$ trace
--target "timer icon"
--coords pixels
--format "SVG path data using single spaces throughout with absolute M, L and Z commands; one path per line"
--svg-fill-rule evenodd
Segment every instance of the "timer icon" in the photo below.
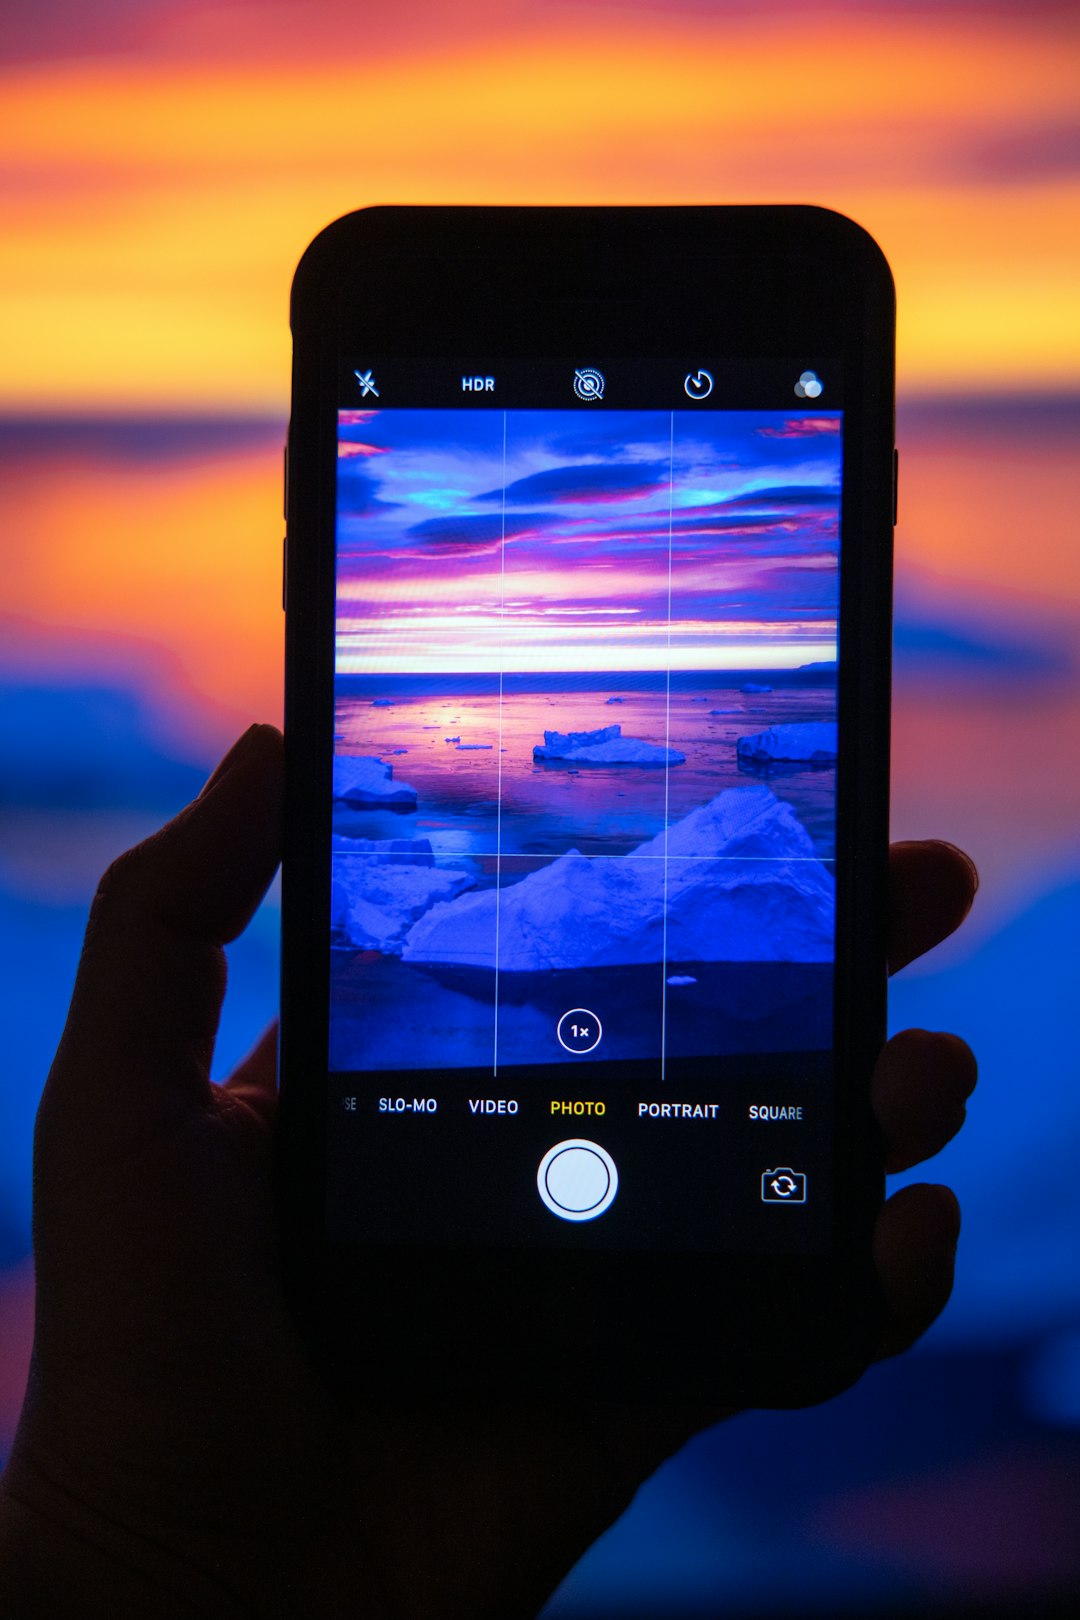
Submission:
M 684 380 L 684 390 L 690 399 L 703 400 L 711 394 L 714 384 L 714 378 L 708 370 L 700 369 L 694 373 L 687 375 Z

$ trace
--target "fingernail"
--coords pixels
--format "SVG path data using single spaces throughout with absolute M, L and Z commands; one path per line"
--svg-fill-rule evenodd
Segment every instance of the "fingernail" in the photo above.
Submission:
M 970 873 L 973 887 L 973 896 L 978 890 L 980 881 L 978 869 L 972 857 L 964 850 L 947 840 L 937 840 L 941 845 L 954 853 L 964 862 Z
M 944 1224 L 952 1228 L 951 1240 L 954 1251 L 958 1244 L 961 1231 L 961 1209 L 958 1198 L 951 1188 L 940 1184 L 935 1188 Z
M 240 736 L 219 762 L 204 784 L 197 797 L 201 799 L 241 761 L 250 748 L 254 735 L 259 729 L 258 724 L 253 724 Z
M 935 1032 L 935 1038 L 940 1042 L 944 1041 L 950 1044 L 957 1060 L 957 1070 L 963 1069 L 964 1073 L 961 1083 L 964 1102 L 974 1093 L 978 1078 L 978 1064 L 975 1054 L 965 1039 L 952 1031 Z

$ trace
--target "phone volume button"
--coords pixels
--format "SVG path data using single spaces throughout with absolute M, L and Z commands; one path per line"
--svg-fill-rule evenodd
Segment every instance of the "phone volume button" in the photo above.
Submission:
M 287 611 L 288 564 L 288 541 L 287 535 L 283 538 L 282 547 L 282 610 Z
M 893 479 L 892 494 L 892 522 L 894 528 L 897 524 L 898 504 L 899 455 L 897 449 L 894 449 Z

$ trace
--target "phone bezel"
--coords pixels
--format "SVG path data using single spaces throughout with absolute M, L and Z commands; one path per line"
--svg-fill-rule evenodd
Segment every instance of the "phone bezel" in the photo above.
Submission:
M 892 278 L 879 248 L 856 224 L 823 208 L 771 207 L 578 208 L 374 208 L 344 217 L 319 235 L 302 258 L 292 289 L 294 359 L 287 484 L 286 767 L 279 1154 L 282 1242 L 291 1299 L 331 1376 L 438 1393 L 571 1391 L 780 1404 L 807 1399 L 857 1375 L 870 1353 L 877 1310 L 868 1239 L 883 1193 L 882 1152 L 869 1103 L 868 1076 L 885 1031 L 889 704 L 894 443 Z M 328 994 L 330 765 L 333 747 L 335 441 L 339 357 L 356 350 L 428 357 L 462 353 L 560 356 L 584 351 L 607 354 L 839 354 L 843 362 L 845 427 L 840 629 L 834 1194 L 833 1253 L 819 1258 L 710 1256 L 712 1288 L 701 1289 L 702 1257 L 328 1245 L 322 1231 Z M 776 1342 L 776 1302 L 782 1299 L 801 1349 Z

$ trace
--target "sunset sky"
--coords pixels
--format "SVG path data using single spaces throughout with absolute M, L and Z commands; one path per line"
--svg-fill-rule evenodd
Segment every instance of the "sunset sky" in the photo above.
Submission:
M 1080 711 L 1080 558 L 1075 519 L 1080 400 L 1080 7 L 1072 0 L 206 0 L 7 0 L 0 32 L 0 471 L 5 489 L 0 598 L 0 955 L 10 1007 L 0 1108 L 0 1455 L 15 1426 L 33 1325 L 30 1194 L 34 1108 L 62 1026 L 89 898 L 107 861 L 166 818 L 244 726 L 282 716 L 282 447 L 289 404 L 288 284 L 304 247 L 332 218 L 371 203 L 815 203 L 850 214 L 879 240 L 897 279 L 900 479 L 892 802 L 893 837 L 947 837 L 973 852 L 983 878 L 973 915 L 956 937 L 893 983 L 894 1018 L 928 1028 L 957 1028 L 978 1050 L 983 1073 L 962 1143 L 930 1171 L 956 1184 L 965 1207 L 958 1296 L 943 1327 L 982 1349 L 1003 1334 L 1017 1381 L 1016 1336 L 1043 1309 L 1076 1329 L 1077 1097 L 1073 1027 Z M 887 1381 L 881 1407 L 835 1402 L 814 1420 L 860 1425 L 865 1451 L 849 1478 L 884 1481 L 876 1510 L 861 1488 L 778 1525 L 770 1473 L 777 1431 L 748 1424 L 745 1472 L 727 1451 L 701 1491 L 674 1469 L 664 1512 L 632 1520 L 608 1561 L 625 1560 L 627 1601 L 681 1614 L 678 1595 L 715 1546 L 729 1603 L 762 1596 L 768 1611 L 851 1605 L 853 1572 L 913 1570 L 912 1602 L 937 1606 L 1076 1575 L 1075 1499 L 1017 1536 L 1016 1502 L 1057 1503 L 1050 1468 L 1064 1469 L 1061 1431 L 1017 1429 L 1020 1393 L 977 1363 L 940 1377 L 930 1353 L 904 1362 L 937 1386 L 938 1406 Z M 663 432 L 589 448 L 521 441 L 507 467 L 509 606 L 534 663 L 588 662 L 612 621 L 655 649 Z M 466 479 L 464 449 L 444 441 L 418 477 L 427 440 L 386 417 L 346 424 L 344 461 L 358 523 L 344 526 L 353 659 L 381 621 L 445 658 L 447 624 L 469 620 L 470 649 L 493 635 L 491 538 L 502 452 L 488 443 Z M 722 478 L 701 442 L 678 499 L 672 566 L 687 571 L 687 624 L 701 578 L 719 563 L 744 569 L 748 527 L 758 568 L 723 605 L 732 634 L 800 662 L 830 656 L 831 507 L 776 491 L 829 487 L 838 439 L 768 440 L 746 433 Z M 216 1073 L 244 1052 L 276 1008 L 277 920 L 268 913 L 230 952 L 230 987 Z M 843 1431 L 807 1428 L 794 1480 L 840 1490 Z M 396 554 L 421 589 L 363 590 L 364 545 Z M 558 480 L 597 463 L 630 480 L 619 499 Z M 823 1540 L 843 1558 L 834 1593 L 812 1587 Z M 978 1430 L 979 1453 L 962 1476 L 934 1470 L 933 1447 L 943 1444 L 950 1469 Z M 573 564 L 535 576 L 539 534 Z M 774 589 L 801 563 L 818 594 Z M 980 1428 L 970 1391 L 993 1401 Z
M 46 8 L 23 2 L 6 10 L 0 81 L 5 133 L 0 154 L 0 310 L 5 324 L 0 413 L 6 491 L 4 642 L 45 664 L 107 663 L 219 741 L 248 716 L 280 714 L 281 446 L 288 406 L 290 276 L 305 245 L 332 217 L 372 202 L 805 201 L 845 210 L 876 235 L 898 283 L 902 581 L 1025 625 L 1080 606 L 1067 414 L 1058 407 L 1080 376 L 1080 302 L 1074 292 L 1080 233 L 1080 152 L 1075 111 L 1080 12 L 1056 0 L 836 0 L 826 8 L 809 0 L 664 0 L 425 0 L 397 9 L 338 0 L 56 0 Z M 1033 402 L 1026 418 L 991 416 L 959 443 L 910 408 L 958 398 Z
M 278 414 L 287 408 L 287 289 L 303 246 L 336 215 L 372 202 L 819 201 L 852 215 L 878 238 L 895 270 L 900 294 L 900 378 L 902 389 L 1071 387 L 1080 359 L 1080 308 L 1074 284 L 1080 221 L 1076 112 L 1078 9 L 1065 3 L 956 0 L 838 0 L 827 8 L 796 0 L 753 6 L 733 0 L 462 0 L 394 8 L 336 0 L 107 0 L 93 7 L 60 0 L 7 7 L 0 88 L 4 133 L 0 172 L 5 237 L 0 277 L 6 336 L 0 407 L 40 410 L 219 409 Z
M 576 671 L 611 669 L 616 633 L 619 667 L 634 670 L 776 668 L 835 657 L 841 418 L 839 413 L 696 411 L 353 410 L 341 413 L 338 470 L 338 667 L 341 672 Z

